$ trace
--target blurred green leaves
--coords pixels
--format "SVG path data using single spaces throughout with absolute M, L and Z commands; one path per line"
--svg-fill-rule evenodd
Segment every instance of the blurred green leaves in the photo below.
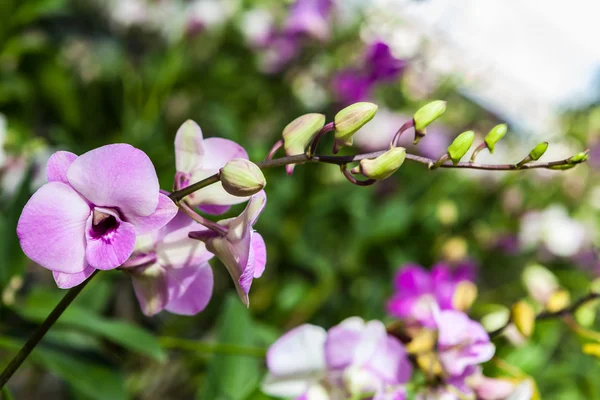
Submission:
M 197 394 L 197 399 L 232 400 L 244 400 L 255 390 L 259 383 L 262 360 L 255 357 L 240 355 L 226 355 L 214 354 L 209 362 L 208 369 L 204 382 Z M 251 345 L 256 344 L 253 322 L 249 312 L 236 296 L 229 295 L 223 306 L 217 329 L 217 341 L 224 344 Z

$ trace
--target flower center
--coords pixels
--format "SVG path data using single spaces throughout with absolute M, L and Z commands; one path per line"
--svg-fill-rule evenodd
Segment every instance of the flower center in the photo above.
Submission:
M 119 223 L 115 216 L 99 211 L 96 208 L 93 213 L 93 221 L 90 236 L 96 239 L 102 237 L 111 232 L 117 229 Z

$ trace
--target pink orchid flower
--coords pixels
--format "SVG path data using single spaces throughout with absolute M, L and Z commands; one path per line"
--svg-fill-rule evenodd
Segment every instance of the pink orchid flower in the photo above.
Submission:
M 263 383 L 262 390 L 269 395 L 278 397 L 295 398 L 299 400 L 342 399 L 372 393 L 375 400 L 405 400 L 405 392 L 402 385 L 410 379 L 412 368 L 404 348 L 400 341 L 387 333 L 384 324 L 379 321 L 365 321 L 357 317 L 351 317 L 326 332 L 323 328 L 308 324 L 301 325 L 279 338 L 269 349 L 267 355 L 267 363 L 269 373 Z
M 152 316 L 163 310 L 182 315 L 193 315 L 202 311 L 207 305 L 212 295 L 213 283 L 213 275 L 212 270 L 208 262 L 213 256 L 200 241 L 189 238 L 188 234 L 193 229 L 198 229 L 198 224 L 181 211 L 167 225 L 160 229 L 138 237 L 135 250 L 133 254 L 122 268 L 131 275 L 136 296 L 145 315 Z
M 114 144 L 98 148 L 79 156 L 69 152 L 61 151 L 53 154 L 47 164 L 47 183 L 37 190 L 25 206 L 18 222 L 17 231 L 22 249 L 29 258 L 53 272 L 57 285 L 61 288 L 69 288 L 82 282 L 97 269 L 104 270 L 114 269 L 126 261 L 133 252 L 137 236 L 142 235 L 164 226 L 176 215 L 177 207 L 167 196 L 159 192 L 159 183 L 153 164 L 145 153 L 127 144 Z
M 179 129 L 176 135 L 175 142 L 176 169 L 175 190 L 181 189 L 216 174 L 226 163 L 235 158 L 249 159 L 245 149 L 233 141 L 221 138 L 212 138 L 204 139 L 201 129 L 194 121 L 187 120 Z M 242 203 L 249 199 L 245 197 L 239 197 L 231 195 L 224 190 L 221 183 L 217 182 L 193 193 L 185 197 L 185 201 L 192 206 L 199 206 L 200 210 L 212 214 L 221 214 L 227 211 L 231 205 Z
M 218 233 L 211 230 L 192 232 L 188 235 L 192 238 L 204 241 L 208 250 L 216 255 L 226 267 L 235 284 L 238 295 L 245 305 L 249 305 L 248 295 L 253 279 L 261 276 L 264 271 L 266 263 L 266 248 L 262 236 L 254 230 L 253 226 L 264 209 L 266 202 L 266 193 L 262 191 L 251 197 L 244 211 L 237 217 L 219 221 L 218 224 L 224 228 L 223 233 Z

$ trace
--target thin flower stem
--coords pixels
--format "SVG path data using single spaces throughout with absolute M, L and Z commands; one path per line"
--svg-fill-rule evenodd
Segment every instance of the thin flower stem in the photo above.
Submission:
M 195 221 L 204 226 L 222 235 L 227 235 L 227 228 L 205 218 L 197 213 L 184 201 L 180 201 L 179 204 L 180 209 L 187 215 Z
M 160 337 L 159 341 L 162 347 L 201 352 L 207 354 L 211 353 L 229 355 L 241 355 L 260 358 L 265 358 L 267 350 L 265 348 L 257 347 L 244 346 L 226 343 L 211 343 L 173 337 Z
M 393 138 L 391 142 L 392 147 L 397 147 L 401 136 L 405 131 L 413 127 L 414 127 L 414 120 L 412 119 L 403 124 L 396 133 Z
M 4 386 L 33 350 L 66 309 L 83 289 L 93 278 L 100 270 L 96 270 L 89 278 L 79 285 L 70 289 L 23 346 L 0 375 L 0 391 Z
M 275 154 L 279 149 L 283 147 L 284 143 L 283 139 L 280 139 L 274 144 L 269 152 L 265 158 L 265 160 L 271 160 Z
M 301 154 L 277 158 L 257 163 L 256 165 L 262 169 L 285 166 L 291 164 L 314 163 L 323 163 L 341 165 L 357 162 L 363 159 L 373 159 L 383 154 L 388 150 L 382 150 L 375 152 L 346 156 L 324 155 L 315 155 L 309 158 L 308 154 Z M 519 166 L 512 164 L 481 164 L 469 162 L 460 162 L 456 164 L 449 162 L 442 163 L 438 168 L 466 169 L 500 171 L 513 171 L 535 169 L 546 169 L 560 166 L 571 165 L 569 158 L 561 160 L 548 162 L 541 162 L 529 163 Z M 201 181 L 195 183 L 183 189 L 175 191 L 169 196 L 174 202 L 178 202 L 186 196 L 196 191 L 219 181 L 219 176 L 216 174 Z M 428 168 L 435 164 L 436 160 L 420 156 L 414 154 L 406 153 L 406 160 L 426 165 Z
M 552 319 L 556 319 L 570 316 L 574 314 L 579 308 L 585 305 L 590 302 L 600 298 L 600 293 L 590 292 L 589 294 L 581 298 L 567 307 L 561 310 L 553 312 L 548 311 L 544 311 L 540 313 L 536 316 L 535 321 L 540 321 Z M 489 332 L 489 336 L 493 338 L 498 336 L 503 333 L 506 328 L 513 322 L 509 319 L 506 324 L 499 328 L 493 331 Z
M 335 123 L 333 122 L 329 122 L 331 123 L 326 124 L 317 134 L 313 139 L 311 143 L 307 153 L 309 157 L 309 158 L 316 153 L 317 148 L 320 141 L 325 134 L 335 129 Z
M 342 173 L 347 180 L 352 183 L 358 186 L 369 186 L 374 184 L 378 181 L 374 179 L 360 180 L 356 179 L 347 168 L 347 164 L 342 164 L 340 167 Z

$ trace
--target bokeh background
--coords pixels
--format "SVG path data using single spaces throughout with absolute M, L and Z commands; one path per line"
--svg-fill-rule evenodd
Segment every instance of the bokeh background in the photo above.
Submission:
M 225 269 L 214 261 L 216 281 L 213 298 L 205 311 L 191 318 L 164 313 L 147 319 L 138 308 L 129 277 L 117 271 L 104 272 L 92 281 L 8 385 L 15 399 L 267 399 L 258 387 L 265 371 L 263 352 L 281 333 L 305 321 L 329 327 L 352 315 L 389 320 L 385 307 L 395 270 L 408 261 L 423 265 L 472 263 L 477 265 L 479 296 L 470 314 L 491 324 L 517 299 L 535 295 L 522 276 L 526 266 L 544 265 L 573 298 L 584 295 L 600 272 L 599 245 L 600 174 L 599 25 L 596 20 L 600 6 L 593 1 L 493 0 L 296 0 L 1 0 L 0 7 L 0 362 L 4 365 L 64 294 L 53 282 L 50 272 L 32 263 L 21 252 L 14 229 L 24 203 L 45 180 L 44 165 L 52 151 L 68 150 L 79 154 L 106 143 L 125 142 L 144 150 L 155 164 L 163 189 L 172 189 L 174 170 L 173 140 L 177 129 L 187 118 L 198 122 L 207 136 L 221 136 L 242 143 L 254 161 L 262 160 L 287 123 L 305 112 L 325 112 L 329 121 L 342 106 L 364 99 L 379 104 L 378 116 L 357 134 L 353 151 L 383 149 L 397 128 L 420 106 L 434 99 L 448 100 L 448 110 L 417 147 L 407 144 L 409 151 L 437 158 L 457 133 L 473 128 L 481 138 L 496 123 L 507 122 L 510 130 L 493 155 L 481 154 L 479 161 L 515 163 L 540 141 L 551 141 L 543 160 L 561 159 L 590 148 L 590 162 L 570 171 L 532 171 L 500 173 L 427 169 L 407 162 L 392 178 L 366 189 L 349 184 L 334 166 L 300 165 L 289 178 L 283 169 L 266 171 L 268 204 L 256 227 L 266 239 L 269 258 L 265 275 L 253 283 L 249 311 L 239 302 Z M 582 337 L 557 320 L 539 324 L 530 341 L 498 340 L 497 361 L 488 365 L 488 375 L 532 376 L 544 399 L 600 399 L 599 360 L 581 352 Z M 589 335 L 598 327 L 595 308 L 587 308 L 575 317 Z

